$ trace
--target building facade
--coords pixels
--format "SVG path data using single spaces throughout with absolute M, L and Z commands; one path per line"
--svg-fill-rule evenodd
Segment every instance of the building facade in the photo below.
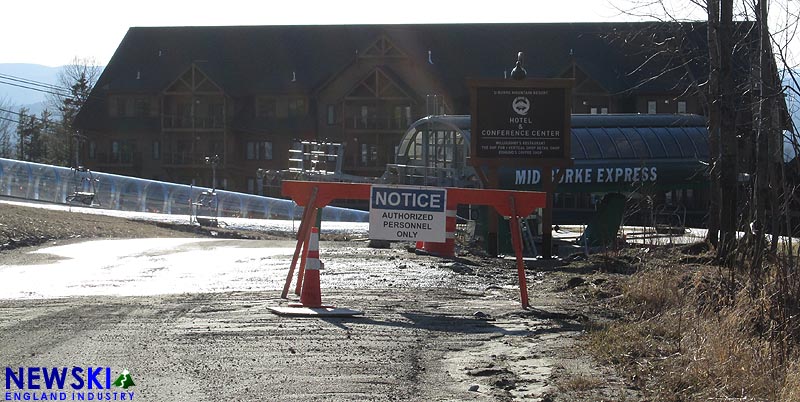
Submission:
M 292 142 L 302 140 L 321 140 L 345 143 L 343 172 L 365 176 L 381 176 L 387 163 L 393 163 L 399 143 L 409 124 L 429 114 L 469 114 L 468 78 L 508 78 L 519 51 L 525 53 L 527 75 L 531 78 L 573 78 L 572 112 L 590 114 L 638 113 L 645 114 L 705 114 L 695 78 L 707 76 L 704 26 L 650 23 L 579 24 L 483 24 L 130 28 L 75 121 L 87 140 L 81 146 L 81 162 L 90 168 L 99 171 L 201 186 L 211 186 L 211 169 L 204 158 L 218 155 L 217 186 L 228 190 L 256 193 L 257 169 L 286 170 Z M 653 44 L 654 35 L 674 35 L 680 26 L 684 45 L 674 48 L 683 58 L 653 56 L 664 52 Z

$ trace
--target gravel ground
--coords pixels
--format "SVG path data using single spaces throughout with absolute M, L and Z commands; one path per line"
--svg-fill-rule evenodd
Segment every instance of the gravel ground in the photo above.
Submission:
M 577 341 L 590 322 L 611 319 L 615 313 L 593 300 L 600 286 L 612 286 L 614 274 L 600 274 L 592 261 L 567 266 L 528 270 L 531 309 L 519 308 L 514 261 L 466 255 L 456 262 L 388 249 L 346 256 L 349 242 L 341 241 L 336 258 L 351 258 L 354 264 L 367 258 L 383 258 L 397 265 L 423 266 L 452 278 L 437 287 L 387 286 L 351 289 L 323 289 L 324 302 L 365 311 L 365 316 L 354 318 L 297 319 L 273 315 L 266 307 L 287 304 L 278 291 L 195 293 L 139 297 L 98 296 L 24 300 L 0 300 L 0 360 L 10 367 L 110 366 L 116 370 L 128 369 L 135 382 L 136 400 L 173 401 L 264 400 L 294 400 L 359 401 L 364 400 L 459 401 L 466 400 L 599 401 L 638 400 L 636 393 L 615 375 L 584 356 Z M 96 238 L 185 237 L 220 236 L 269 239 L 273 234 L 161 226 L 118 218 L 0 205 L 0 271 L 4 264 L 24 262 L 38 244 Z

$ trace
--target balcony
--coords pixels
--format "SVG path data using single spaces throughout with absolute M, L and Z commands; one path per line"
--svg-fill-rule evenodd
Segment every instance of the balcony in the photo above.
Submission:
M 220 116 L 202 117 L 194 117 L 194 119 L 189 116 L 164 116 L 162 119 L 164 129 L 225 129 L 225 123 L 224 118 Z
M 345 119 L 344 124 L 346 129 L 382 130 L 405 130 L 411 123 L 408 119 L 404 118 L 386 117 L 365 118 L 362 116 L 351 116 Z

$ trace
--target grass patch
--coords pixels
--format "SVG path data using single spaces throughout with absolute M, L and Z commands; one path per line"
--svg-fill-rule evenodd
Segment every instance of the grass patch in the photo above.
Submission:
M 597 377 L 584 374 L 570 376 L 567 378 L 560 381 L 558 385 L 559 392 L 574 392 L 578 393 L 590 391 L 604 386 L 604 382 L 602 378 Z
M 620 288 L 622 293 L 617 302 L 627 314 L 624 319 L 590 329 L 586 346 L 596 359 L 616 366 L 621 374 L 637 387 L 646 400 L 659 401 L 714 400 L 800 401 L 800 341 L 785 335 L 793 333 L 794 318 L 777 317 L 776 299 L 784 303 L 788 300 L 774 296 L 787 285 L 769 274 L 759 294 L 754 295 L 749 287 L 733 283 L 718 267 L 698 265 L 678 265 L 680 255 L 673 258 L 653 258 L 643 263 L 638 272 L 626 279 Z

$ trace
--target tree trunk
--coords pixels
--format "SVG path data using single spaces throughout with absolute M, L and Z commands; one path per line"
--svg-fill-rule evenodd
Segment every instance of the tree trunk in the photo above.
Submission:
M 719 239 L 720 211 L 720 178 L 719 174 L 720 136 L 719 71 L 719 60 L 720 62 L 718 29 L 719 19 L 719 0 L 708 1 L 708 33 L 709 64 L 708 113 L 708 126 L 710 154 L 709 159 L 709 202 L 706 241 L 714 247 L 718 247 Z
M 730 263 L 736 240 L 737 198 L 737 177 L 739 171 L 737 161 L 737 140 L 735 124 L 736 114 L 734 108 L 734 88 L 731 64 L 733 47 L 732 42 L 732 24 L 733 4 L 732 0 L 720 0 L 720 20 L 718 33 L 719 53 L 719 79 L 720 91 L 718 99 L 720 106 L 720 149 L 721 153 L 720 176 L 721 203 L 720 218 L 720 246 L 717 251 L 717 258 L 724 262 Z
M 750 244 L 752 248 L 751 273 L 751 279 L 754 285 L 760 283 L 761 264 L 765 247 L 766 212 L 771 194 L 769 187 L 769 134 L 771 126 L 771 102 L 768 79 L 770 74 L 769 57 L 765 52 L 769 49 L 769 38 L 766 25 L 766 0 L 760 0 L 757 5 L 756 20 L 759 28 L 757 34 L 759 39 L 758 50 L 758 58 L 755 64 L 756 68 L 755 82 L 756 94 L 754 113 L 755 141 L 756 157 L 753 175 L 753 190 L 750 216 L 752 232 Z

